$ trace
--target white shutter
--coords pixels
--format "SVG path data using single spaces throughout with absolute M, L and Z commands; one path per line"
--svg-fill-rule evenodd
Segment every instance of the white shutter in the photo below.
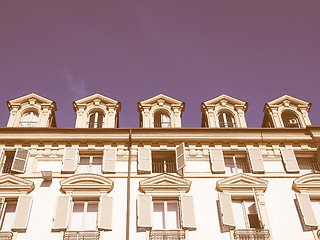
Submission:
M 53 230 L 66 230 L 68 226 L 69 222 L 70 215 L 71 197 L 72 196 L 58 196 L 57 199 L 56 207 L 55 216 L 53 219 Z
M 265 171 L 264 168 L 262 155 L 260 149 L 261 148 L 248 148 L 248 152 L 251 165 L 252 171 L 254 173 L 263 173 Z
M 62 172 L 67 173 L 74 173 L 76 170 L 78 162 L 78 148 L 66 147 L 64 152 L 62 168 Z
M 4 197 L 0 197 L 0 223 L 4 222 L 3 221 L 4 214 L 5 212 L 4 210 L 6 206 L 5 198 Z
M 185 229 L 193 230 L 196 229 L 195 216 L 193 201 L 193 197 L 191 196 L 181 196 L 180 200 L 181 208 L 182 223 L 182 227 Z
M 138 148 L 138 172 L 141 173 L 151 173 L 152 169 L 152 160 L 151 149 L 142 147 L 140 148 Z
M 116 164 L 117 150 L 115 149 L 104 149 L 103 160 L 103 173 L 115 173 L 116 169 Z
M 17 148 L 15 154 L 12 165 L 11 170 L 12 171 L 20 173 L 24 173 L 26 168 L 28 158 L 29 154 L 29 150 L 27 149 L 21 148 Z
M 292 173 L 290 172 L 297 173 L 300 171 L 294 152 L 293 149 L 281 149 L 282 160 L 283 160 L 285 167 L 287 172 Z
M 212 172 L 217 173 L 223 173 L 225 172 L 225 168 L 223 152 L 221 148 L 216 148 L 218 149 L 210 149 L 210 156 L 211 166 Z
M 176 148 L 175 152 L 176 156 L 176 163 L 177 171 L 178 173 L 182 173 L 183 168 L 186 166 L 185 151 L 185 144 L 184 142 L 182 143 L 177 147 Z
M 253 190 L 255 203 L 256 207 L 257 213 L 259 220 L 261 228 L 264 228 L 264 223 L 262 218 L 261 209 L 260 202 L 255 190 Z
M 152 217 L 153 207 L 152 196 L 148 195 L 139 195 L 137 201 L 137 226 L 140 228 L 152 228 Z
M 99 230 L 112 230 L 112 221 L 113 203 L 113 199 L 112 197 L 102 196 L 101 195 L 99 204 L 98 227 Z
M 314 228 L 318 227 L 318 223 L 317 223 L 315 215 L 314 215 L 309 196 L 306 194 L 296 194 L 296 197 L 298 205 L 300 211 L 299 214 L 303 223 L 308 227 Z
M 30 196 L 20 196 L 18 200 L 17 206 L 16 209 L 14 222 L 12 228 L 14 230 L 26 230 L 30 214 L 32 203 L 32 197 Z
M 219 193 L 219 199 L 220 207 L 222 218 L 222 223 L 227 226 L 229 226 L 233 228 L 235 228 L 236 224 L 234 218 L 233 210 L 232 208 L 232 204 L 231 195 L 222 193 Z

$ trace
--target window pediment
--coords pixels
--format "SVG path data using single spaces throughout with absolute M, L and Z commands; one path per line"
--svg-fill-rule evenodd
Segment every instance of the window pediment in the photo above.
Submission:
M 149 193 L 185 193 L 189 191 L 191 186 L 191 181 L 169 174 L 160 174 L 160 175 L 140 181 L 139 185 L 142 192 Z
M 268 181 L 261 179 L 245 174 L 239 174 L 234 176 L 223 179 L 218 181 L 216 185 L 217 189 L 218 189 L 223 192 L 223 191 L 242 192 L 252 192 L 252 189 L 258 190 L 265 191 L 267 187 Z
M 320 174 L 307 174 L 300 177 L 293 181 L 293 187 L 296 191 L 300 192 L 304 192 L 306 191 L 309 193 L 313 192 L 318 193 L 320 193 Z
M 92 103 L 95 105 L 100 105 L 98 104 L 102 103 L 106 105 L 116 105 L 120 103 L 118 101 L 100 94 L 97 93 L 92 95 L 75 101 L 74 104 L 75 106 L 78 105 L 84 104 L 85 105 Z
M 215 105 L 217 104 L 221 105 L 220 104 L 224 105 L 225 104 L 223 103 L 228 104 L 235 106 L 245 106 L 245 108 L 247 107 L 248 103 L 244 101 L 238 99 L 227 95 L 225 94 L 223 94 L 219 96 L 208 100 L 202 103 L 205 106 Z
M 291 96 L 289 95 L 284 95 L 280 97 L 268 102 L 267 105 L 273 106 L 277 105 L 281 105 L 283 104 L 285 106 L 293 105 L 298 106 L 308 106 L 309 109 L 311 107 L 311 103 L 308 102 Z
M 31 192 L 34 188 L 34 184 L 32 181 L 21 178 L 16 176 L 10 175 L 9 174 L 7 175 L 0 176 L 0 193 L 3 194 L 25 194 Z
M 102 193 L 100 192 L 105 192 L 109 193 L 113 188 L 113 181 L 107 178 L 97 174 L 78 174 L 71 177 L 65 179 L 60 182 L 61 188 L 64 192 L 72 192 L 70 193 L 79 192 L 97 192 Z
M 141 105 L 146 105 L 150 104 L 151 105 L 157 103 L 164 104 L 162 103 L 167 103 L 171 105 L 174 104 L 180 105 L 184 105 L 184 102 L 183 102 L 179 100 L 168 96 L 163 94 L 159 94 L 155 96 L 144 100 L 139 103 Z

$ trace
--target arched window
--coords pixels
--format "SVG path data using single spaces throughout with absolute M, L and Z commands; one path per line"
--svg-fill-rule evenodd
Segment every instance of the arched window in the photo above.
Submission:
M 103 117 L 104 117 L 102 113 L 98 111 L 94 111 L 96 112 L 91 113 L 88 120 L 89 120 L 88 123 L 88 128 L 102 128 L 103 124 Z
M 297 116 L 294 112 L 287 110 L 289 111 L 284 111 L 281 116 L 282 116 L 282 120 L 284 125 L 284 127 L 293 128 L 299 128 L 300 126 L 299 121 Z
M 39 117 L 37 113 L 33 111 L 32 111 L 30 112 L 29 112 L 23 115 L 20 122 L 20 127 L 36 127 L 38 122 L 38 119 Z
M 157 128 L 170 128 L 171 126 L 170 120 L 170 116 L 166 113 L 162 111 L 159 111 L 154 114 L 154 127 Z
M 219 114 L 218 118 L 219 122 L 219 125 L 220 127 L 229 128 L 227 127 L 231 128 L 235 127 L 235 123 L 234 119 L 231 114 L 224 112 L 223 112 Z

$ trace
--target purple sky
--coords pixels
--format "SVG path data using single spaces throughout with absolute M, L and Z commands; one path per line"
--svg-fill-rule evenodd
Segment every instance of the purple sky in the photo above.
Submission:
M 271 0 L 267 1 L 175 0 L 91 0 L 32 0 L 28 1 L 0 0 L 0 126 L 6 126 L 9 114 L 6 104 L 7 100 L 33 92 L 56 101 L 58 110 L 56 114 L 58 127 L 75 127 L 75 114 L 72 107 L 73 101 L 98 92 L 121 102 L 120 127 L 138 127 L 137 102 L 160 93 L 166 94 L 186 102 L 186 109 L 183 115 L 183 127 L 199 127 L 201 122 L 200 104 L 204 101 L 224 93 L 248 102 L 249 106 L 246 115 L 248 127 L 261 127 L 263 115 L 263 107 L 265 103 L 284 94 L 288 94 L 313 103 L 310 113 L 312 124 L 320 124 L 320 0 Z

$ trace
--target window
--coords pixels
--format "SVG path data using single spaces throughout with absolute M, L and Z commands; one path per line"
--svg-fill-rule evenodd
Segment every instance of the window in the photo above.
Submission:
M 91 113 L 88 120 L 88 128 L 102 128 L 103 126 L 103 120 L 104 116 L 101 112 L 97 111 L 96 111 L 92 113 Z
M 320 172 L 320 168 L 319 163 L 317 160 L 316 154 L 313 152 L 309 153 L 305 152 L 297 152 L 295 154 L 298 166 L 299 166 L 300 172 L 302 174 L 314 173 L 318 173 Z
M 13 200 L 9 201 L 9 200 L 5 202 L 4 201 L 3 210 L 3 215 L 2 220 L 1 231 L 11 231 L 14 221 L 16 209 L 17 203 L 17 201 Z
M 170 120 L 170 116 L 166 113 L 162 111 L 157 111 L 154 115 L 154 127 L 157 128 L 170 128 L 171 126 Z
M 245 155 L 227 154 L 224 156 L 225 166 L 225 172 L 228 173 L 249 173 L 250 171 L 250 169 L 248 161 Z
M 234 119 L 230 113 L 223 112 L 219 114 L 218 118 L 219 122 L 219 126 L 223 128 L 233 128 L 235 127 L 235 123 Z
M 283 123 L 284 127 L 293 128 L 299 128 L 300 126 L 298 118 L 294 112 L 289 110 L 285 111 L 284 111 L 281 116 L 282 118 Z
M 6 150 L 0 149 L 0 156 L 2 160 L 1 163 L 2 164 L 1 168 L 1 172 L 4 173 L 14 173 L 12 172 L 19 173 L 24 173 L 26 168 L 27 160 L 28 160 L 29 152 L 27 149 L 22 148 L 18 148 L 15 150 Z
M 32 111 L 33 112 L 29 112 L 23 115 L 20 122 L 20 127 L 36 127 L 38 122 L 38 118 L 39 118 L 37 113 Z
M 155 173 L 174 173 L 178 170 L 176 170 L 175 153 L 174 151 L 152 151 L 152 172 Z
M 178 202 L 177 200 L 154 200 L 153 203 L 153 218 L 154 220 L 153 225 L 153 229 L 161 230 L 170 229 L 180 229 L 179 215 Z
M 232 202 L 232 206 L 234 213 L 236 225 L 236 229 L 261 228 L 257 211 L 255 202 L 252 200 L 233 200 Z
M 74 201 L 73 204 L 73 209 L 71 215 L 71 220 L 69 230 L 75 231 L 75 230 L 79 231 L 90 230 L 96 230 L 96 226 L 98 211 L 98 201 Z
M 102 169 L 102 158 L 103 158 L 102 154 L 80 154 L 80 157 L 77 172 L 80 173 L 101 173 Z

